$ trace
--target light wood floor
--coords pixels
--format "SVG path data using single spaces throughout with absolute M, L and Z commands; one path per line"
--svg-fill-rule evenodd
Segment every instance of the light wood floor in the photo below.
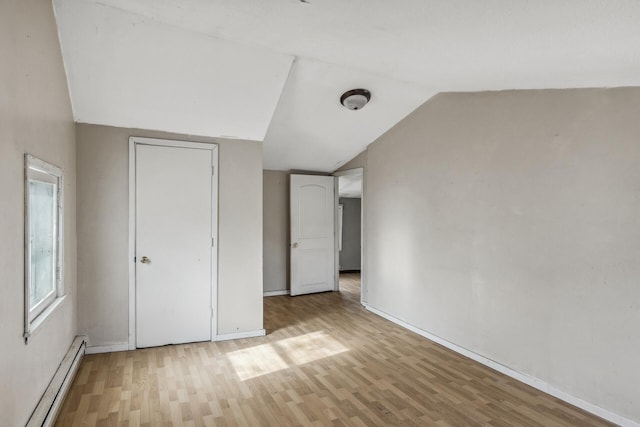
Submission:
M 207 342 L 107 354 L 86 356 L 58 418 L 57 426 L 87 425 L 110 426 L 212 425 L 227 426 L 351 425 L 358 426 L 386 425 L 457 426 L 491 425 L 498 426 L 603 426 L 611 424 L 463 357 L 366 311 L 359 305 L 359 274 L 341 276 L 341 292 L 294 297 L 285 296 L 265 298 L 265 317 L 266 337 L 215 343 Z

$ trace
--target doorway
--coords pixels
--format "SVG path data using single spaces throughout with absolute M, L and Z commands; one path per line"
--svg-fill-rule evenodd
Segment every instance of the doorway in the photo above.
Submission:
M 334 173 L 338 180 L 337 186 L 338 200 L 337 212 L 338 220 L 337 232 L 338 236 L 337 255 L 337 267 L 341 292 L 358 293 L 361 303 L 366 304 L 366 290 L 362 276 L 363 256 L 364 256 L 363 247 L 364 234 L 363 220 L 364 216 L 363 193 L 364 168 L 358 168 Z
M 132 137 L 130 143 L 130 331 L 129 348 L 138 348 L 210 340 L 214 339 L 216 332 L 217 244 L 217 145 Z

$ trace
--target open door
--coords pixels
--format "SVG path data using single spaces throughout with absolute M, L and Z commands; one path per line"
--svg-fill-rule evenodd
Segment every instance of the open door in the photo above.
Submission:
M 335 255 L 335 177 L 329 176 L 297 175 L 293 173 L 290 177 L 290 201 L 291 247 L 290 263 L 291 269 L 291 296 L 334 290 L 336 282 Z

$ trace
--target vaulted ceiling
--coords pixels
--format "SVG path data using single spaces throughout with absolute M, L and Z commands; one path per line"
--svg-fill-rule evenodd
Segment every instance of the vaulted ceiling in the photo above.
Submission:
M 370 143 L 437 92 L 448 91 L 629 86 L 640 86 L 640 2 L 633 0 L 446 0 L 269 0 L 54 0 L 55 8 L 75 119 L 80 122 L 162 130 L 197 135 L 264 141 L 264 169 L 332 171 L 360 152 Z M 371 102 L 361 111 L 350 111 L 339 105 L 339 96 L 346 90 L 364 86 L 372 92 Z

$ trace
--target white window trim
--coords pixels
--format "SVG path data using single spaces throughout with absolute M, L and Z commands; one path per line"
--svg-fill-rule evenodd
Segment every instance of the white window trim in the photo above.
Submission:
M 31 155 L 25 153 L 24 180 L 24 215 L 25 219 L 24 228 L 24 332 L 25 345 L 33 334 L 65 300 L 63 267 L 64 263 L 64 225 L 63 217 L 64 213 L 63 180 L 63 173 L 61 169 Z M 56 286 L 51 296 L 46 298 L 32 309 L 30 307 L 30 293 L 31 267 L 30 262 L 31 256 L 29 243 L 30 239 L 29 196 L 29 179 L 36 178 L 40 181 L 55 183 L 57 187 L 57 232 L 58 236 L 56 250 Z

